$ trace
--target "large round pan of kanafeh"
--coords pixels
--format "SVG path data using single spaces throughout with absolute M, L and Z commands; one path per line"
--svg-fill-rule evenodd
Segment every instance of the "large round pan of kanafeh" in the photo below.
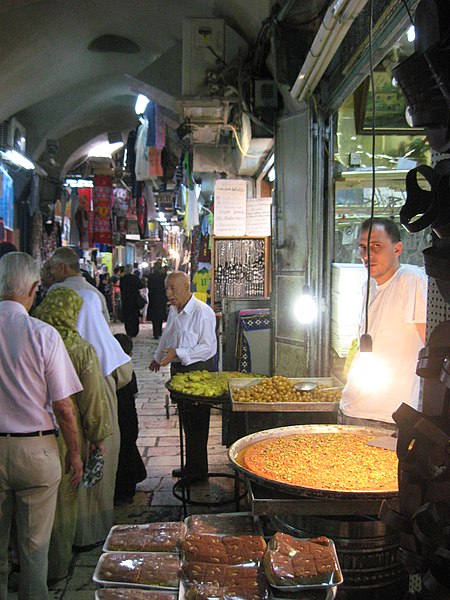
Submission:
M 298 495 L 319 498 L 386 498 L 398 495 L 398 483 L 397 479 L 398 459 L 394 451 L 368 445 L 367 442 L 391 434 L 387 430 L 345 425 L 300 425 L 261 431 L 247 436 L 235 442 L 229 449 L 229 457 L 236 469 L 252 480 L 264 485 Z

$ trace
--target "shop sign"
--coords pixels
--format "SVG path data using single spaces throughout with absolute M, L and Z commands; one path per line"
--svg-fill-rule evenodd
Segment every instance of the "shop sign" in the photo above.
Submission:
M 214 205 L 214 235 L 219 236 L 228 236 L 241 237 L 245 235 L 246 231 L 246 212 L 247 190 L 247 182 L 242 179 L 220 179 L 215 182 Z

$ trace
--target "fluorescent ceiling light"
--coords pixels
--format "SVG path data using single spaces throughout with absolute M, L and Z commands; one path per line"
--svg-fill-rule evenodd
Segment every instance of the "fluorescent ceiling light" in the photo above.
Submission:
M 27 170 L 34 170 L 35 166 L 33 162 L 15 150 L 7 150 L 0 153 L 3 160 L 4 160 Z
M 108 141 L 104 141 L 99 143 L 90 149 L 89 153 L 89 157 L 98 157 L 111 158 L 112 154 L 119 149 L 125 145 L 121 142 L 118 142 L 111 145 Z
M 329 64 L 349 29 L 366 4 L 368 0 L 337 0 L 328 8 L 324 18 L 297 78 L 290 92 L 293 97 L 301 101 L 315 90 Z
M 135 105 L 135 112 L 138 116 L 139 115 L 143 114 L 149 102 L 149 98 L 142 94 L 138 94 Z
M 79 179 L 71 178 L 66 178 L 64 185 L 73 188 L 93 188 L 94 186 L 93 182 L 94 181 L 85 179 L 77 178 Z

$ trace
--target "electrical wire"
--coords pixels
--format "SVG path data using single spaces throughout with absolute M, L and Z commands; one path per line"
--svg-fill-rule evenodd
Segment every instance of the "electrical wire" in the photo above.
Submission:
M 412 25 L 414 26 L 414 20 L 412 16 L 412 14 L 406 0 L 402 0 L 402 2 L 404 5 L 407 12 Z
M 210 45 L 209 45 L 205 47 L 212 53 L 214 57 L 218 60 L 227 68 L 229 68 L 229 66 L 223 59 L 223 58 L 218 55 Z
M 262 155 L 252 155 L 245 152 L 240 142 L 238 134 L 236 129 L 233 125 L 229 124 L 227 125 L 221 125 L 220 128 L 223 129 L 231 130 L 233 133 L 239 150 L 244 157 L 249 158 L 260 159 Z
M 371 164 L 372 182 L 371 205 L 370 220 L 368 232 L 367 245 L 367 285 L 365 303 L 365 326 L 364 333 L 368 334 L 368 315 L 369 305 L 370 279 L 370 246 L 373 223 L 375 207 L 375 189 L 376 185 L 375 162 L 376 141 L 375 128 L 375 119 L 376 115 L 375 104 L 375 88 L 374 75 L 373 52 L 373 0 L 370 0 L 369 40 L 369 55 L 370 77 L 372 92 L 371 113 L 372 129 L 371 133 L 372 143 L 372 151 Z

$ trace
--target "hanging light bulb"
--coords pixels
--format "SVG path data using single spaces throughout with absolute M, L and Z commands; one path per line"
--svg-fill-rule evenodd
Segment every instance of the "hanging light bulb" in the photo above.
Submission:
M 411 43 L 415 41 L 415 29 L 414 25 L 412 25 L 408 28 L 407 33 L 407 40 L 410 44 Z
M 317 315 L 317 306 L 316 302 L 312 296 L 310 292 L 309 286 L 305 285 L 303 287 L 302 294 L 296 301 L 294 305 L 294 315 L 299 322 L 303 324 L 308 324 L 312 322 L 316 319 Z
M 363 334 L 360 338 L 360 349 L 359 354 L 355 359 L 352 369 L 352 379 L 356 386 L 361 390 L 365 390 L 373 392 L 378 392 L 386 388 L 389 382 L 389 379 L 386 366 L 379 356 L 375 355 L 372 350 L 372 339 L 370 334 Z

